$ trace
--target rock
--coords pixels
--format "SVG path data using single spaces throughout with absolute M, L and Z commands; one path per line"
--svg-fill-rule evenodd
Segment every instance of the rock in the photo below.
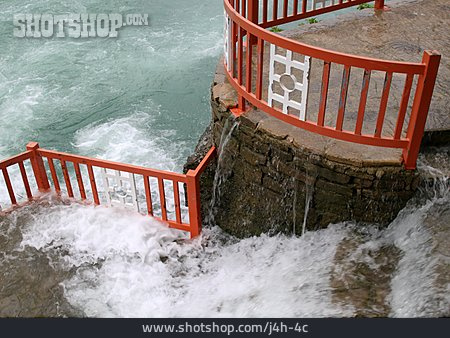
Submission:
M 31 212 L 14 215 L 0 216 L 0 232 L 9 234 L 0 239 L 0 317 L 80 317 L 84 316 L 83 312 L 71 306 L 64 296 L 64 292 L 61 282 L 70 278 L 75 271 L 65 269 L 56 264 L 52 264 L 49 257 L 53 256 L 57 262 L 60 252 L 44 252 L 28 246 L 18 248 L 22 239 L 21 232 L 21 227 L 28 222 Z M 38 204 L 25 208 L 39 208 Z
M 402 254 L 400 249 L 393 245 L 385 245 L 380 247 L 359 249 L 357 248 L 366 241 L 363 234 L 354 231 L 347 238 L 340 243 L 336 251 L 330 282 L 333 296 L 333 302 L 345 305 L 353 305 L 355 316 L 360 317 L 387 317 L 390 313 L 390 307 L 388 299 L 391 290 L 390 287 L 391 277 L 394 272 Z M 359 259 L 360 256 L 365 257 L 369 257 L 373 260 L 373 264 L 366 263 L 367 259 Z

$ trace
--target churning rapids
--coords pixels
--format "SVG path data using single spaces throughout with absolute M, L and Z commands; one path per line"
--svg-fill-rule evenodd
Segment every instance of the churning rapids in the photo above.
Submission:
M 182 239 L 180 234 L 146 217 L 115 208 L 95 208 L 60 202 L 49 196 L 37 203 L 0 218 L 0 316 L 197 317 L 220 317 L 397 316 L 450 316 L 449 256 L 450 239 L 449 148 L 430 150 L 420 158 L 420 170 L 426 179 L 417 194 L 387 229 L 351 224 L 335 224 L 316 232 L 307 232 L 301 237 L 282 235 L 257 237 L 239 240 L 225 234 L 217 227 L 205 228 L 202 236 L 192 241 Z M 16 0 L 0 5 L 0 158 L 19 153 L 29 139 L 39 141 L 44 147 L 170 170 L 179 170 L 209 119 L 208 89 L 222 44 L 222 1 L 184 0 L 174 4 L 165 0 L 137 1 L 132 6 L 121 1 L 74 1 L 62 8 L 56 0 L 36 1 L 30 6 L 27 1 Z M 12 38 L 12 17 L 13 13 L 111 12 L 112 7 L 126 13 L 150 13 L 150 28 L 125 28 L 118 40 L 22 40 Z M 0 202 L 7 198 L 6 192 L 0 189 Z
M 1 314 L 21 315 L 98 316 L 102 317 L 215 316 L 221 317 L 246 316 L 322 316 L 387 315 L 400 317 L 449 315 L 449 234 L 450 200 L 448 174 L 450 170 L 448 159 L 450 149 L 441 149 L 421 157 L 421 171 L 429 180 L 387 229 L 378 230 L 372 226 L 363 227 L 352 224 L 335 224 L 324 230 L 308 232 L 302 237 L 279 235 L 273 237 L 263 236 L 239 240 L 226 235 L 216 227 L 205 229 L 201 237 L 192 241 L 183 241 L 178 233 L 144 216 L 113 208 L 93 208 L 75 204 L 64 205 L 46 197 L 40 204 L 27 207 L 0 220 L 1 272 Z

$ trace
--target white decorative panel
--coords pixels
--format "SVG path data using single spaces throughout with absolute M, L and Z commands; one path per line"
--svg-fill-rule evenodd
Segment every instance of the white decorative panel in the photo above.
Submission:
M 117 205 L 121 205 L 135 210 L 139 213 L 139 206 L 137 200 L 137 196 L 135 179 L 134 174 L 130 173 L 124 173 L 115 170 L 112 174 L 106 169 L 102 168 L 102 176 L 107 202 L 108 205 L 112 206 Z
M 286 114 L 288 113 L 288 108 L 290 107 L 299 111 L 299 119 L 304 121 L 306 118 L 306 110 L 308 91 L 310 64 L 310 57 L 305 55 L 303 63 L 293 59 L 293 53 L 289 50 L 286 51 L 286 56 L 276 54 L 276 46 L 271 43 L 270 48 L 269 86 L 268 91 L 268 104 L 273 108 L 273 101 L 277 101 L 283 105 L 282 112 Z M 275 62 L 285 65 L 285 72 L 281 74 L 277 74 L 275 68 Z M 293 100 L 290 96 L 297 89 L 301 94 L 301 100 L 300 102 Z M 302 76 L 301 82 L 296 78 L 292 72 L 293 69 L 301 70 Z M 274 85 L 276 82 L 280 85 L 284 93 L 281 95 L 274 92 Z M 286 86 L 282 81 L 283 77 L 291 83 L 291 86 Z
M 314 10 L 320 8 L 328 7 L 332 5 L 338 4 L 339 2 L 339 0 L 313 0 L 313 8 Z M 319 4 L 322 6 L 317 6 Z M 346 2 L 345 0 L 342 2 Z
M 225 63 L 227 67 L 227 70 L 230 71 L 231 69 L 231 61 L 232 51 L 231 46 L 232 42 L 231 31 L 231 21 L 229 17 L 225 11 L 224 14 L 225 21 L 224 32 L 224 49 Z

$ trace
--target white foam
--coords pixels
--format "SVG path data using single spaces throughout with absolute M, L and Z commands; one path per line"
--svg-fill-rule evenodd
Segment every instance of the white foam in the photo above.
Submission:
M 169 243 L 181 237 L 182 233 L 170 229 L 154 219 L 122 208 L 90 207 L 74 203 L 69 205 L 62 205 L 58 204 L 40 208 L 37 213 L 34 209 L 31 215 L 32 219 L 23 232 L 23 238 L 21 246 L 29 245 L 38 249 L 48 250 L 57 247 L 63 248 L 68 254 L 63 257 L 65 262 L 71 266 L 79 266 L 85 263 L 95 263 L 99 260 L 107 259 L 116 255 L 120 256 L 125 255 L 131 258 L 138 257 L 140 261 L 144 262 L 148 259 L 152 260 L 152 256 L 159 257 L 159 250 L 166 249 L 165 241 Z
M 137 112 L 129 116 L 98 124 L 94 124 L 80 130 L 76 134 L 76 141 L 75 145 L 79 153 L 93 157 L 137 165 L 174 172 L 180 171 L 182 143 L 170 141 L 175 132 L 160 130 L 156 132 L 152 125 L 153 119 L 148 113 Z M 173 187 L 171 182 L 165 182 L 166 202 L 169 219 L 175 219 L 175 209 L 173 195 Z M 141 210 L 145 209 L 146 200 L 142 176 L 135 175 L 138 199 Z M 150 178 L 150 187 L 154 201 L 159 199 L 159 188 L 157 182 Z M 180 186 L 180 193 L 183 221 L 187 222 L 187 210 L 184 203 L 184 187 Z M 157 202 L 154 206 L 155 215 L 161 216 L 160 206 Z M 99 193 L 104 195 L 105 187 L 99 182 Z M 94 168 L 96 178 L 101 177 L 98 168 Z
M 150 114 L 141 112 L 137 112 L 129 116 L 98 124 L 98 123 L 90 125 L 76 132 L 75 139 L 75 147 L 78 148 L 79 153 L 89 156 L 138 165 L 172 171 L 179 170 L 177 160 L 180 155 L 178 150 L 183 144 L 175 144 L 170 140 L 170 136 L 174 136 L 168 131 L 155 131 L 151 126 L 153 120 Z
M 447 293 L 450 288 L 450 281 L 447 281 L 447 288 L 441 289 L 436 284 L 438 277 L 438 266 L 443 264 L 448 266 L 448 258 L 432 251 L 434 247 L 433 238 L 423 221 L 432 207 L 441 204 L 443 208 L 450 205 L 448 190 L 444 196 L 434 198 L 415 210 L 405 209 L 390 226 L 385 236 L 391 238 L 396 246 L 402 250 L 403 255 L 391 280 L 391 293 L 389 299 L 391 307 L 391 315 L 395 317 L 418 317 L 441 316 L 449 313 L 450 300 Z
M 44 251 L 60 248 L 62 265 L 68 268 L 78 266 L 76 275 L 64 282 L 66 299 L 89 316 L 110 317 L 287 317 L 353 316 L 354 308 L 332 302 L 332 289 L 329 281 L 335 258 L 336 249 L 343 239 L 353 234 L 353 225 L 332 225 L 328 229 L 307 233 L 301 237 L 289 237 L 281 235 L 270 237 L 266 235 L 240 240 L 224 236 L 218 228 L 205 229 L 201 238 L 186 242 L 178 242 L 179 233 L 169 229 L 149 218 L 113 208 L 95 208 L 78 205 L 56 205 L 32 214 L 33 220 L 24 228 L 22 245 L 30 245 Z M 404 209 L 393 223 L 385 230 L 367 229 L 366 240 L 354 252 L 350 259 L 377 267 L 370 253 L 385 245 L 395 245 L 402 250 L 402 256 L 392 277 L 390 294 L 388 298 L 392 316 L 403 317 L 437 315 L 445 313 L 445 302 L 438 303 L 434 300 L 446 297 L 435 287 L 437 258 L 432 252 L 432 242 L 423 221 L 432 206 L 448 199 L 448 193 L 430 200 L 421 207 L 411 206 Z
M 0 103 L 0 120 L 2 121 L 0 129 L 0 160 L 11 155 L 10 148 L 19 145 L 24 149 L 27 137 L 26 135 L 30 132 L 30 125 L 35 118 L 34 113 L 34 107 L 43 99 L 43 89 L 37 85 L 26 84 L 26 81 L 22 81 L 18 78 L 17 82 L 24 87 L 19 93 L 15 92 L 11 93 L 8 92 L 1 96 Z M 11 86 L 17 86 L 8 82 L 7 83 L 0 83 L 0 93 L 8 89 L 11 90 Z M 18 130 L 18 126 L 23 127 Z
M 77 205 L 59 206 L 44 209 L 33 216 L 34 220 L 24 230 L 22 245 L 29 245 L 45 251 L 62 247 L 64 265 L 81 267 L 72 279 L 64 283 L 66 296 L 71 303 L 85 311 L 88 316 L 113 317 L 204 316 L 248 316 L 252 317 L 271 316 L 330 316 L 351 315 L 350 309 L 344 309 L 331 303 L 331 293 L 328 283 L 329 273 L 337 244 L 346 236 L 347 232 L 343 226 L 334 226 L 329 229 L 307 234 L 301 238 L 281 236 L 270 237 L 264 236 L 246 239 L 238 242 L 234 240 L 219 241 L 220 233 L 219 229 L 209 230 L 203 237 L 203 247 L 200 239 L 185 243 L 177 243 L 178 232 L 166 228 L 144 216 L 139 216 L 111 208 L 94 208 Z M 168 258 L 164 263 L 160 257 Z

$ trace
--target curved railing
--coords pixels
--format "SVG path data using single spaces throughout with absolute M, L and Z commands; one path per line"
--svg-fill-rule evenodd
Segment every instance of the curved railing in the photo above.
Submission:
M 403 159 L 406 169 L 415 168 L 441 55 L 431 50 L 425 52 L 421 63 L 389 61 L 347 54 L 311 46 L 276 34 L 266 29 L 270 27 L 369 2 L 362 0 L 244 0 L 224 0 L 225 14 L 225 66 L 228 79 L 238 93 L 239 99 L 238 109 L 244 112 L 246 102 L 288 123 L 318 134 L 346 141 L 368 145 L 403 149 Z M 377 104 L 378 110 L 376 117 L 372 117 L 374 130 L 370 133 L 363 129 L 368 99 L 373 100 L 368 94 L 371 81 L 371 73 L 384 76 L 381 95 Z M 394 124 L 389 133 L 383 130 L 390 95 L 393 96 L 391 85 L 394 77 L 402 79 L 403 83 Z M 360 70 L 362 84 L 356 96 L 360 100 L 351 123 L 346 118 L 346 108 L 349 91 L 350 73 Z M 337 103 L 333 112 L 327 112 L 327 104 L 331 95 L 329 87 L 331 69 L 342 68 L 341 85 L 334 98 Z M 315 112 L 308 105 L 308 96 L 311 86 L 320 83 L 320 91 Z M 313 60 L 322 62 L 321 70 L 322 74 L 316 79 L 309 77 Z M 384 9 L 384 1 L 380 0 L 375 2 L 375 9 Z M 280 65 L 286 68 L 281 73 L 277 71 Z M 410 94 L 413 93 L 413 100 L 410 106 Z M 296 91 L 297 99 L 291 98 Z M 348 124 L 353 124 L 349 129 Z

